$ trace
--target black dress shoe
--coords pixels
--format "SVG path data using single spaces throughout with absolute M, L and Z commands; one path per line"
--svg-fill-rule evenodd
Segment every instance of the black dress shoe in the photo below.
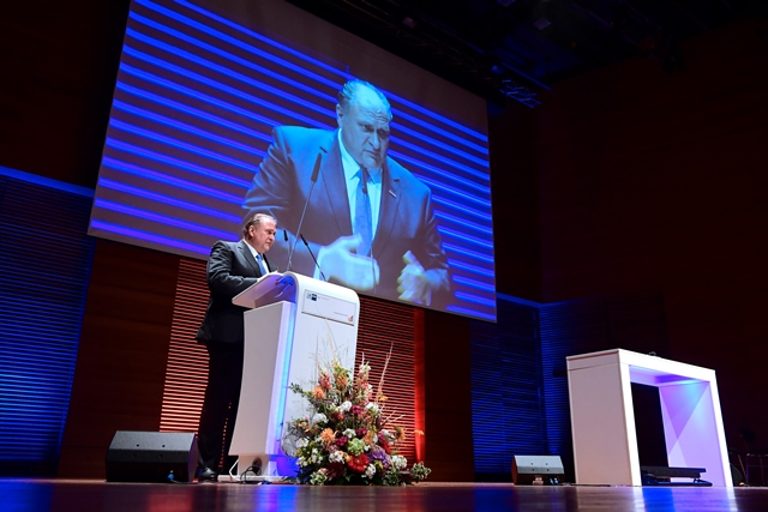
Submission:
M 198 481 L 217 481 L 218 476 L 216 472 L 210 468 L 206 466 L 202 466 L 197 469 L 196 474 Z

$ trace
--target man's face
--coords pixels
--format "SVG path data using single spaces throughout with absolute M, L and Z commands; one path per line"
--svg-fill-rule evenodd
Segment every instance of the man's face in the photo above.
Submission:
M 355 160 L 359 164 L 367 169 L 380 169 L 387 153 L 390 132 L 388 111 L 386 107 L 378 96 L 367 87 L 360 87 L 356 91 L 352 100 L 344 110 L 341 106 L 337 106 L 337 119 L 341 132 L 342 141 L 346 149 Z
M 276 222 L 270 219 L 262 219 L 260 223 L 250 225 L 248 229 L 249 243 L 260 253 L 265 253 L 269 251 L 275 239 L 276 229 Z

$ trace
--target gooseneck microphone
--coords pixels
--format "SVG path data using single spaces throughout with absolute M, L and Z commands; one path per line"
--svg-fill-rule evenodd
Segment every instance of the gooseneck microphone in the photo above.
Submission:
M 325 148 L 320 148 L 315 161 L 311 178 L 311 185 L 305 201 L 298 225 L 295 233 L 300 233 L 311 197 L 314 188 L 318 178 L 322 158 L 322 154 L 326 152 Z M 298 237 L 294 235 L 294 240 L 289 251 L 287 267 L 286 271 L 290 271 L 292 268 L 292 257 L 294 253 L 298 239 Z M 287 231 L 285 234 L 287 240 Z
M 328 281 L 324 274 L 315 256 L 308 243 L 304 237 L 303 234 L 299 233 L 299 235 L 302 241 L 308 250 L 315 264 L 315 265 L 324 281 Z

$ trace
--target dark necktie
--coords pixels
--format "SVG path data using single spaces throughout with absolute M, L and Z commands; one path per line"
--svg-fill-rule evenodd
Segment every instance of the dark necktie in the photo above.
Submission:
M 361 236 L 361 242 L 357 251 L 358 254 L 367 256 L 371 253 L 372 233 L 372 217 L 370 200 L 368 194 L 367 181 L 368 183 L 368 173 L 365 168 L 361 168 L 358 174 L 359 181 L 356 193 L 356 209 L 354 219 L 354 233 Z

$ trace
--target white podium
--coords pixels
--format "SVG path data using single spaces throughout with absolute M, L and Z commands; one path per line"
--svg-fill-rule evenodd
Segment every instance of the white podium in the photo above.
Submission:
M 701 477 L 716 486 L 733 487 L 722 419 L 716 376 L 713 370 L 620 349 L 616 349 L 567 357 L 571 420 L 576 478 L 576 484 L 642 485 L 637 442 L 631 383 L 656 386 L 659 390 L 668 461 L 669 467 L 706 468 Z
M 229 454 L 239 457 L 237 474 L 242 475 L 258 458 L 261 462 L 262 478 L 267 479 L 293 475 L 297 470 L 282 448 L 283 424 L 293 419 L 306 415 L 308 405 L 305 399 L 289 390 L 289 385 L 294 383 L 306 387 L 317 381 L 317 365 L 327 363 L 336 357 L 347 369 L 354 366 L 359 314 L 359 298 L 353 290 L 291 272 L 269 274 L 234 298 L 232 303 L 252 309 L 244 314 L 245 338 L 243 373 L 239 406 Z

